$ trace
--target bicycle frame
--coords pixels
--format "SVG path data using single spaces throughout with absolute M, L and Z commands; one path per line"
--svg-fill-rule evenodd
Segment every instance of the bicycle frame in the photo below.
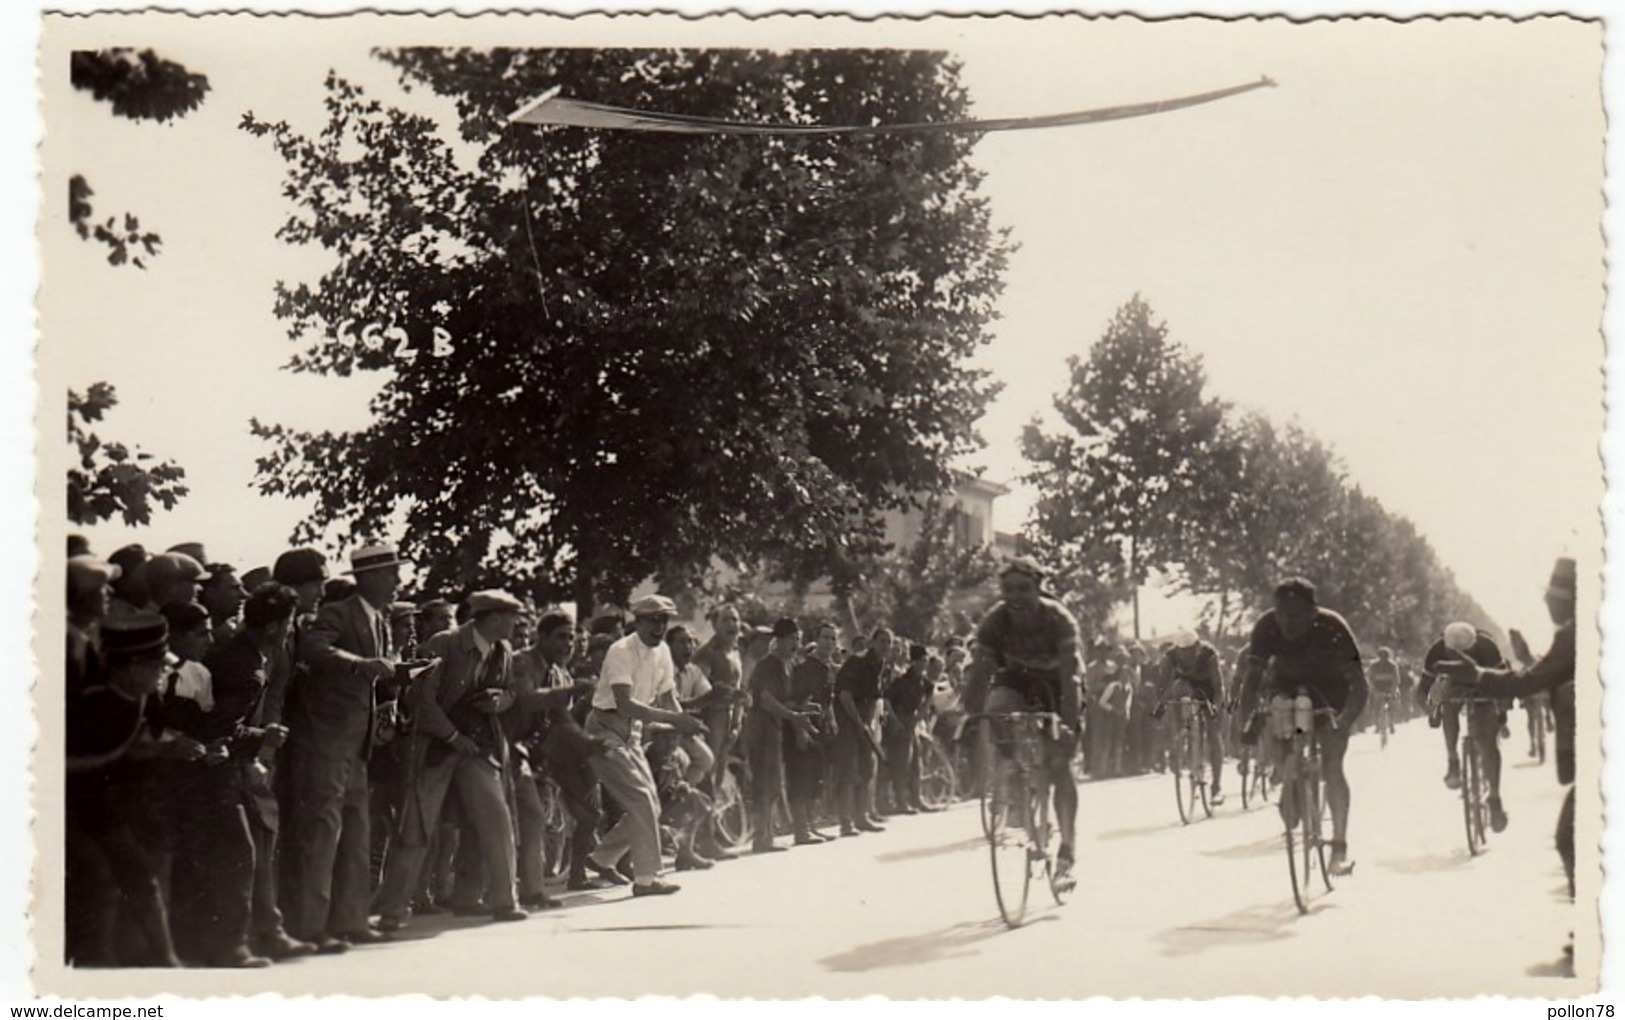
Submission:
M 1333 890 L 1326 854 L 1328 840 L 1323 837 L 1323 813 L 1327 803 L 1324 788 L 1324 777 L 1318 724 L 1308 732 L 1296 731 L 1285 735 L 1269 732 L 1264 735 L 1276 752 L 1275 769 L 1280 785 L 1280 808 L 1294 901 L 1300 913 L 1308 914 L 1310 873 L 1317 863 L 1322 882 L 1328 892 Z M 1313 714 L 1314 719 L 1336 719 L 1336 710 L 1318 707 Z M 1272 721 L 1270 710 L 1266 706 L 1258 711 L 1268 728 Z
M 1447 709 L 1453 711 L 1459 706 L 1463 709 L 1459 754 L 1464 828 L 1470 855 L 1477 856 L 1482 852 L 1487 842 L 1489 807 L 1489 782 L 1485 774 L 1479 737 L 1481 728 L 1475 723 L 1476 710 L 1481 707 L 1497 705 L 1496 699 L 1471 697 L 1446 698 L 1443 703 Z M 1495 739 L 1496 735 L 1492 732 L 1487 739 Z

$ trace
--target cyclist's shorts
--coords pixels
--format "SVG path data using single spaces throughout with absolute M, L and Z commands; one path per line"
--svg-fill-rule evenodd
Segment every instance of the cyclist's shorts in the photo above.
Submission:
M 1198 698 L 1206 702 L 1210 711 L 1216 711 L 1218 701 L 1217 692 L 1213 690 L 1211 683 L 1205 680 L 1201 680 L 1179 677 L 1174 680 L 1169 690 L 1168 699 L 1173 700 L 1187 696 Z
M 1045 706 L 1031 704 L 1022 692 L 1008 686 L 996 685 L 989 692 L 984 711 L 990 714 L 1013 713 L 1054 710 Z M 1045 758 L 1052 776 L 1052 781 L 1060 782 L 1064 772 L 1066 782 L 1071 783 L 1070 758 L 1073 745 L 1063 734 L 1061 740 L 1051 740 L 1045 736 L 1046 752 Z
M 998 671 L 993 678 L 990 699 L 1003 689 L 1020 698 L 1020 707 L 995 709 L 990 706 L 986 711 L 1044 711 L 1055 712 L 1059 710 L 1060 698 L 1060 680 L 1053 672 L 1006 668 Z

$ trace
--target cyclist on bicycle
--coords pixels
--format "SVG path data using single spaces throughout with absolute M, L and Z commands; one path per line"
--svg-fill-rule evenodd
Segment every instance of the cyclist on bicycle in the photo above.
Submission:
M 1503 656 L 1492 635 L 1465 622 L 1453 622 L 1445 628 L 1443 636 L 1430 647 L 1425 657 L 1419 695 L 1441 718 L 1448 757 L 1448 765 L 1445 783 L 1450 789 L 1459 789 L 1461 782 L 1459 752 L 1463 705 L 1459 702 L 1443 703 L 1450 692 L 1444 688 L 1433 690 L 1441 663 L 1465 656 L 1480 668 L 1498 670 L 1508 668 Z M 1503 832 L 1509 822 L 1500 797 L 1501 761 L 1498 738 L 1506 716 L 1497 703 L 1478 700 L 1467 706 L 1468 735 L 1479 749 L 1491 792 L 1487 802 L 1493 832 Z
M 965 702 L 972 712 L 1003 713 L 1042 711 L 1058 713 L 1064 725 L 1057 739 L 1046 748 L 1045 760 L 1053 788 L 1060 843 L 1057 859 L 1057 881 L 1072 884 L 1078 791 L 1070 767 L 1079 728 L 1078 625 L 1069 611 L 1041 588 L 1046 573 L 1036 562 L 1020 556 L 1005 563 L 999 574 L 1001 600 L 988 612 L 977 629 L 973 657 L 966 674 Z
M 1363 709 L 1370 694 L 1357 643 L 1346 621 L 1336 612 L 1317 606 L 1313 584 L 1296 576 L 1278 583 L 1273 594 L 1274 608 L 1259 618 L 1251 634 L 1238 703 L 1250 718 L 1242 739 L 1249 744 L 1256 742 L 1264 720 L 1255 713 L 1260 699 L 1305 690 L 1318 707 L 1337 713 L 1330 727 L 1317 722 L 1324 780 L 1333 823 L 1331 872 L 1342 876 L 1353 871 L 1346 845 L 1351 793 L 1344 766 L 1350 728 Z
M 1373 699 L 1377 708 L 1376 723 L 1380 730 L 1385 727 L 1388 733 L 1393 733 L 1399 695 L 1400 672 L 1398 663 L 1394 660 L 1392 650 L 1387 647 L 1380 647 L 1375 661 L 1371 663 L 1368 674 Z
M 1223 674 L 1217 650 L 1191 631 L 1184 631 L 1175 637 L 1174 645 L 1165 652 L 1162 663 L 1161 697 L 1152 714 L 1154 718 L 1162 718 L 1168 701 L 1192 696 L 1204 702 L 1202 710 L 1209 722 L 1207 729 L 1208 758 L 1211 770 L 1211 805 L 1218 806 L 1225 802 L 1221 791 L 1222 773 L 1225 751 L 1222 728 L 1218 723 L 1219 707 L 1225 702 Z

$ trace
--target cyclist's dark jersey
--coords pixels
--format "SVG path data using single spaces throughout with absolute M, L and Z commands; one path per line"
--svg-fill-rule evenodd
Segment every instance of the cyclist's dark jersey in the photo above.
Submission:
M 1193 691 L 1213 705 L 1217 705 L 1221 699 L 1222 671 L 1217 652 L 1205 641 L 1188 648 L 1174 647 L 1164 654 L 1163 666 L 1165 679 L 1164 688 L 1171 695 L 1175 693 L 1175 685 L 1182 683 L 1188 685 Z
M 1367 670 L 1368 681 L 1374 690 L 1388 696 L 1396 695 L 1400 681 L 1398 665 L 1394 660 L 1377 659 L 1370 664 Z
M 1352 694 L 1347 673 L 1351 665 L 1358 672 L 1361 662 L 1358 646 L 1346 621 L 1338 613 L 1318 607 L 1317 615 L 1302 639 L 1290 642 L 1281 630 L 1274 610 L 1268 611 L 1255 623 L 1250 640 L 1248 654 L 1268 665 L 1273 664 L 1273 670 L 1267 670 L 1263 694 L 1278 691 L 1290 694 L 1301 688 L 1308 690 L 1319 705 L 1342 711 Z
M 1479 629 L 1475 643 L 1466 651 L 1465 655 L 1481 668 L 1501 670 L 1507 668 L 1506 662 L 1497 644 L 1488 633 Z M 1434 642 L 1425 655 L 1423 666 L 1423 679 L 1418 690 L 1418 698 L 1425 704 L 1437 673 L 1438 664 L 1443 660 L 1456 658 L 1456 654 L 1440 638 Z
M 992 654 L 996 668 L 992 681 L 994 685 L 1012 687 L 1031 697 L 1047 697 L 1052 705 L 1060 704 L 1060 674 L 1063 669 L 1075 668 L 1079 631 L 1073 615 L 1056 600 L 1042 597 L 1032 613 L 1013 611 L 1008 603 L 1000 602 L 987 613 L 977 630 L 976 643 Z M 1042 685 L 1043 691 L 1036 690 L 1034 685 Z

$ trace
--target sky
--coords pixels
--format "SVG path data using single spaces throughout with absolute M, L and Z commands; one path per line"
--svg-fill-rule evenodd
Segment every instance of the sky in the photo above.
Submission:
M 997 508 L 997 527 L 1017 531 L 1031 504 L 1017 439 L 1063 385 L 1067 355 L 1084 355 L 1120 305 L 1139 292 L 1207 367 L 1212 394 L 1284 422 L 1293 418 L 1338 450 L 1355 482 L 1421 528 L 1466 589 L 1501 623 L 1545 634 L 1538 592 L 1557 554 L 1592 559 L 1601 482 L 1602 137 L 1600 29 L 1577 21 L 1157 22 L 1067 19 L 975 29 L 967 24 L 894 27 L 883 44 L 945 48 L 959 57 L 978 116 L 1038 114 L 1181 96 L 1272 76 L 1279 86 L 1152 118 L 1098 126 L 989 135 L 976 148 L 995 222 L 1017 242 L 991 343 L 979 359 L 1005 386 L 980 427 L 988 445 L 972 462 L 1015 490 Z M 217 19 L 130 23 L 58 22 L 46 33 L 43 69 L 63 47 L 160 39 L 163 53 L 209 75 L 213 89 L 200 110 L 170 125 L 130 124 L 61 81 L 46 80 L 46 181 L 85 172 L 101 209 L 132 209 L 164 235 L 164 251 L 145 272 L 111 267 L 63 221 L 43 220 L 42 349 L 63 358 L 41 368 L 42 393 L 109 378 L 122 398 L 103 430 L 184 465 L 192 494 L 139 535 L 109 524 L 88 531 L 103 553 L 135 538 L 152 547 L 203 539 L 212 557 L 249 566 L 270 562 L 304 510 L 252 492 L 254 459 L 267 451 L 246 429 L 250 417 L 313 428 L 359 428 L 377 379 L 323 380 L 278 371 L 294 348 L 270 313 L 274 280 L 314 280 L 322 259 L 279 243 L 281 164 L 267 143 L 236 128 L 245 110 L 314 132 L 322 123 L 320 82 L 328 68 L 410 106 L 367 49 L 380 42 L 442 42 L 475 28 Z M 877 43 L 874 33 L 821 29 L 820 44 Z M 685 27 L 681 38 L 711 44 L 762 40 Z

